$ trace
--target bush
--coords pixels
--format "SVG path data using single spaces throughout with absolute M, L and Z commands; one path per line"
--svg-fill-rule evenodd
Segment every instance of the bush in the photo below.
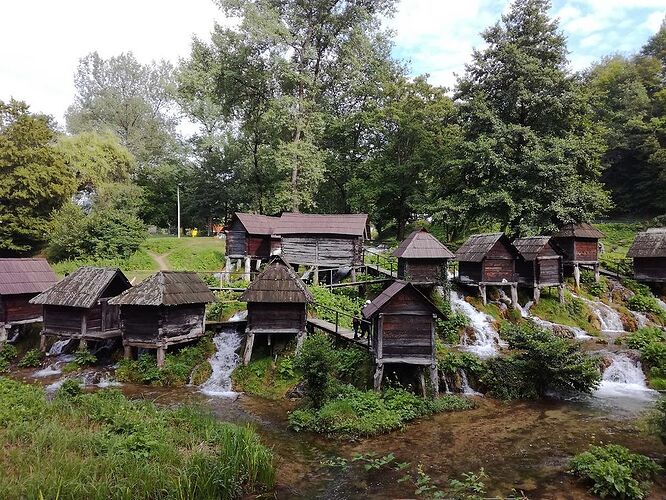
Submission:
M 656 403 L 649 420 L 650 426 L 654 434 L 658 436 L 663 443 L 666 444 L 666 396 L 662 396 Z
M 591 446 L 588 451 L 578 454 L 571 460 L 570 465 L 574 474 L 592 483 L 591 492 L 602 497 L 610 496 L 619 498 L 636 499 L 642 499 L 649 490 L 651 483 L 651 478 L 662 469 L 651 459 L 642 455 L 633 453 L 623 446 L 609 444 L 604 446 Z
M 32 349 L 27 351 L 21 360 L 18 364 L 18 366 L 23 368 L 30 367 L 36 367 L 40 366 L 43 356 L 42 352 L 38 349 Z
M 90 365 L 94 365 L 97 361 L 96 356 L 92 355 L 88 350 L 84 349 L 80 349 L 75 352 L 73 362 L 75 364 L 79 367 L 84 367 Z
M 655 314 L 661 316 L 663 313 L 662 309 L 653 296 L 642 295 L 636 294 L 629 299 L 628 304 L 629 308 L 636 311 L 646 312 Z
M 348 328 L 352 328 L 352 316 L 358 316 L 365 301 L 364 299 L 360 298 L 353 299 L 345 295 L 331 293 L 329 290 L 323 287 L 314 286 L 309 289 L 313 293 L 316 305 L 315 309 L 317 316 L 328 321 L 335 322 L 336 318 L 336 310 L 345 313 L 338 316 L 340 326 Z
M 300 351 L 295 359 L 295 367 L 302 373 L 308 389 L 308 397 L 315 408 L 321 407 L 326 399 L 333 372 L 336 366 L 337 358 L 329 339 L 324 334 L 314 334 L 305 339 Z
M 456 345 L 460 343 L 460 331 L 469 325 L 469 320 L 465 314 L 457 312 L 449 313 L 449 315 L 446 320 L 436 319 L 436 331 L 445 343 Z
M 666 340 L 666 336 L 660 328 L 654 327 L 644 327 L 630 334 L 627 338 L 626 342 L 629 348 L 642 350 L 649 344 L 656 342 L 662 342 Z

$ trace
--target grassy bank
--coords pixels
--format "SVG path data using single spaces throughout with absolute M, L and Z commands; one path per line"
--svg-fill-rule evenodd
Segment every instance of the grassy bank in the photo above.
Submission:
M 75 499 L 140 498 L 238 498 L 248 493 L 271 488 L 274 482 L 273 454 L 262 445 L 253 430 L 216 421 L 199 408 L 160 409 L 150 402 L 127 400 L 119 391 L 105 390 L 92 394 L 79 394 L 75 386 L 65 385 L 51 402 L 45 400 L 43 391 L 35 387 L 0 377 L 0 462 L 3 472 L 0 476 L 0 498 L 71 498 Z
M 247 366 L 237 366 L 232 375 L 232 379 L 235 389 L 250 394 L 268 399 L 275 400 L 285 397 L 286 393 L 301 380 L 299 375 L 294 368 L 292 355 L 280 356 L 275 362 L 270 356 L 251 361 Z

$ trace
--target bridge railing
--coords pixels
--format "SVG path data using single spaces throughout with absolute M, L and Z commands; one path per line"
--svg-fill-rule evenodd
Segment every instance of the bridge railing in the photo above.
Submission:
M 362 325 L 366 325 L 368 329 L 367 344 L 369 347 L 373 329 L 372 322 L 363 318 L 360 314 L 356 315 L 343 311 L 318 303 L 314 303 L 312 306 L 316 311 L 323 309 L 330 313 L 321 319 L 323 319 L 332 323 L 335 325 L 334 333 L 338 335 L 341 327 L 341 318 L 346 317 L 352 319 L 352 325 L 351 329 L 353 330 L 353 322 L 355 317 L 358 321 L 359 327 L 359 334 L 362 330 Z

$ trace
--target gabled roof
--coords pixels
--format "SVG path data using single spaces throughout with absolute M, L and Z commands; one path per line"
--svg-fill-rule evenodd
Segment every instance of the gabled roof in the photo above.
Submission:
M 553 236 L 557 238 L 567 238 L 571 237 L 597 239 L 605 237 L 605 234 L 593 226 L 592 224 L 582 222 L 577 224 L 573 223 L 567 224 L 561 227 Z
M 657 258 L 666 257 L 666 228 L 653 228 L 637 234 L 627 254 L 628 257 L 639 258 Z
M 443 318 L 444 314 L 424 295 L 415 287 L 411 283 L 401 280 L 396 280 L 370 303 L 363 307 L 362 314 L 364 318 L 369 319 L 381 311 L 386 304 L 395 296 L 407 288 L 411 289 L 415 293 L 417 294 L 432 308 L 433 312 Z
M 456 251 L 455 255 L 456 261 L 469 262 L 480 262 L 485 258 L 488 253 L 498 241 L 502 240 L 505 244 L 513 253 L 517 253 L 504 233 L 487 233 L 485 234 L 479 234 L 471 235 L 465 243 Z
M 303 282 L 290 266 L 283 258 L 278 256 L 273 258 L 264 271 L 262 271 L 248 287 L 238 300 L 248 302 L 291 303 L 306 303 L 313 302 L 314 298 Z
M 47 289 L 59 280 L 56 275 L 45 259 L 37 258 L 7 258 L 5 259 L 0 259 L 0 295 L 7 295 L 40 293 Z
M 365 214 L 337 214 L 333 215 L 290 213 L 283 213 L 274 229 L 275 233 L 280 235 L 299 234 L 313 234 L 351 236 L 362 237 L 366 236 L 366 229 L 368 216 Z
M 215 297 L 211 292 L 208 287 L 195 272 L 175 271 L 160 271 L 144 280 L 136 286 L 126 290 L 121 294 L 109 300 L 109 304 L 120 305 L 159 306 L 168 306 L 192 304 L 203 304 L 215 301 Z
M 275 227 L 280 219 L 277 217 L 255 214 L 236 212 L 234 215 L 238 218 L 249 234 L 270 236 L 273 232 L 274 227 Z
M 543 248 L 550 244 L 550 236 L 534 236 L 530 237 L 518 238 L 513 241 L 513 245 L 525 261 L 534 261 Z M 552 245 L 550 246 L 558 253 L 560 253 L 558 249 Z
M 422 228 L 412 232 L 399 246 L 391 255 L 400 258 L 429 259 L 448 259 L 453 258 L 453 254 L 449 249 L 433 236 L 426 230 L 426 229 Z
M 87 308 L 93 307 L 114 279 L 119 279 L 128 289 L 131 285 L 123 273 L 117 268 L 84 266 L 78 269 L 45 291 L 30 300 L 30 303 L 61 306 Z

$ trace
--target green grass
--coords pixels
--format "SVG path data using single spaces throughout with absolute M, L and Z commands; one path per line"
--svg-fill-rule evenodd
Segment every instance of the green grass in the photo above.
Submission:
M 144 249 L 140 248 L 131 256 L 127 259 L 102 259 L 80 260 L 69 260 L 51 264 L 56 274 L 63 276 L 71 273 L 82 266 L 113 267 L 119 267 L 124 273 L 129 274 L 134 271 L 146 271 L 151 272 L 158 269 L 156 262 L 148 255 Z
M 600 335 L 599 329 L 589 321 L 594 316 L 588 306 L 583 301 L 575 299 L 570 293 L 565 292 L 565 303 L 561 305 L 558 298 L 546 296 L 541 297 L 539 303 L 532 306 L 531 313 L 545 320 L 562 325 L 581 328 L 589 333 L 593 335 Z
M 236 368 L 232 375 L 232 379 L 235 389 L 257 396 L 267 399 L 275 400 L 282 399 L 290 389 L 300 381 L 300 377 L 294 371 L 292 367 L 292 358 L 288 356 L 279 358 L 276 364 L 270 357 L 261 358 L 252 361 L 246 366 L 240 366 Z
M 130 499 L 241 498 L 272 487 L 275 479 L 274 458 L 271 451 L 261 444 L 256 433 L 251 429 L 217 421 L 202 408 L 161 409 L 147 401 L 129 401 L 119 391 L 105 390 L 83 395 L 74 386 L 59 391 L 52 402 L 46 401 L 42 389 L 5 378 L 0 378 L 0 484 L 0 498 Z
M 356 316 L 360 315 L 361 309 L 365 302 L 364 298 L 353 298 L 347 295 L 343 292 L 339 293 L 334 293 L 323 287 L 313 286 L 309 288 L 315 299 L 316 304 L 313 309 L 318 317 L 331 322 L 336 322 L 336 310 L 346 314 L 338 314 L 339 325 L 346 328 L 352 328 L 352 316 Z
M 219 271 L 224 267 L 225 259 L 224 251 L 225 247 L 223 242 L 217 238 L 207 237 L 202 237 L 190 238 L 181 238 L 181 243 L 171 249 L 166 258 L 169 265 L 173 270 L 208 271 Z

